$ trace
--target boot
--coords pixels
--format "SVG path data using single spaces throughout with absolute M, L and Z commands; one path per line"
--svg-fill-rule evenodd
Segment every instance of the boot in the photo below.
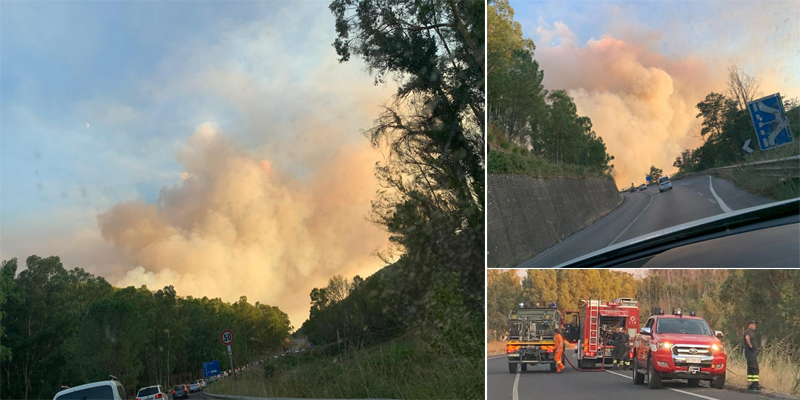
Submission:
M 755 382 L 753 388 L 753 390 L 758 391 L 760 391 L 764 388 L 757 382 Z

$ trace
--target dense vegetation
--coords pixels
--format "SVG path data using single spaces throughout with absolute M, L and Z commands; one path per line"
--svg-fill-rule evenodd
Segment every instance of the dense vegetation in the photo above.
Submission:
M 695 149 L 685 149 L 676 159 L 673 166 L 679 169 L 679 174 L 701 171 L 711 168 L 726 166 L 761 160 L 768 156 L 759 149 L 747 103 L 760 97 L 759 82 L 734 66 L 729 69 L 727 88 L 724 93 L 711 92 L 695 106 L 699 112 L 696 117 L 702 119 L 700 136 L 704 144 Z M 798 142 L 800 135 L 800 102 L 796 99 L 784 98 L 784 105 L 794 137 L 794 144 L 768 151 L 772 159 L 793 155 L 800 154 L 800 146 Z M 747 139 L 752 139 L 750 147 L 755 150 L 751 157 L 742 148 Z
M 487 22 L 488 68 L 487 72 L 488 92 L 488 118 L 490 126 L 490 154 L 496 146 L 514 154 L 503 158 L 521 159 L 535 157 L 555 166 L 578 166 L 600 175 L 613 176 L 613 157 L 607 153 L 605 142 L 593 131 L 591 119 L 578 115 L 576 106 L 572 98 L 563 90 L 546 90 L 543 85 L 544 74 L 534 57 L 535 45 L 532 40 L 523 37 L 520 23 L 513 21 L 514 13 L 507 0 L 497 0 L 488 5 Z M 518 170 L 496 170 L 490 158 L 489 173 L 516 173 L 540 175 L 532 166 L 545 164 L 513 160 L 503 164 L 504 168 L 515 165 L 522 167 Z M 564 167 L 564 174 L 573 173 L 577 170 Z M 545 176 L 550 174 L 543 170 Z
M 2 311 L 2 375 L 0 390 L 5 398 L 52 398 L 62 385 L 73 386 L 117 376 L 130 394 L 141 387 L 159 383 L 165 386 L 201 377 L 202 362 L 219 359 L 223 368 L 228 368 L 227 350 L 220 344 L 219 335 L 224 328 L 235 328 L 241 346 L 234 346 L 234 359 L 237 365 L 261 358 L 281 348 L 291 329 L 288 316 L 277 308 L 258 303 L 250 304 L 245 297 L 232 304 L 218 299 L 180 297 L 172 285 L 153 292 L 145 287 L 114 288 L 101 277 L 96 277 L 80 268 L 65 269 L 58 257 L 43 258 L 32 256 L 26 260 L 25 269 L 17 274 L 17 259 L 4 261 L 0 273 L 0 307 Z
M 696 311 L 710 323 L 714 329 L 723 331 L 734 345 L 738 345 L 746 323 L 751 318 L 759 321 L 759 336 L 765 344 L 778 343 L 797 359 L 800 348 L 800 310 L 796 307 L 800 299 L 800 270 L 713 270 L 648 270 L 639 279 L 627 273 L 608 270 L 527 270 L 527 276 L 520 278 L 515 271 L 488 270 L 488 340 L 494 340 L 505 331 L 508 312 L 518 303 L 542 303 L 557 302 L 560 310 L 576 309 L 579 299 L 612 299 L 620 297 L 633 297 L 639 301 L 642 315 L 646 317 L 654 305 L 668 311 L 675 307 Z

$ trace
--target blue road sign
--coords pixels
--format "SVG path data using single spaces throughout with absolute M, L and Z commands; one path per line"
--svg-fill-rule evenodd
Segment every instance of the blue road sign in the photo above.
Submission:
M 216 360 L 203 363 L 203 372 L 205 377 L 209 377 L 217 375 L 221 373 L 221 370 L 219 360 Z
M 747 105 L 753 122 L 757 137 L 757 141 L 762 151 L 765 150 L 791 143 L 793 138 L 781 98 L 779 92 L 748 103 Z
M 649 182 L 651 181 L 651 176 L 647 175 L 649 176 L 646 176 L 646 181 Z

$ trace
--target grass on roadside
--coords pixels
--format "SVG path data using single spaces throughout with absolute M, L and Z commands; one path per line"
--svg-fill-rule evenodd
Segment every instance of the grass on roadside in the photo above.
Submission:
M 795 356 L 786 350 L 788 346 L 778 343 L 764 348 L 758 356 L 760 384 L 765 387 L 767 391 L 796 395 L 800 394 L 800 365 Z M 748 384 L 747 380 L 746 361 L 740 347 L 733 347 L 728 352 L 728 372 L 726 378 L 726 383 L 738 387 L 746 387 Z
M 786 176 L 769 177 L 765 177 L 749 167 L 741 167 L 725 173 L 715 173 L 716 177 L 731 180 L 734 185 L 750 193 L 759 195 L 779 201 L 800 197 L 800 181 L 792 171 L 783 171 L 777 170 L 773 173 L 779 174 L 783 173 Z
M 274 372 L 269 379 L 263 365 L 248 369 L 243 374 L 243 378 L 236 381 L 230 378 L 215 383 L 209 387 L 210 393 L 260 397 L 362 398 L 482 398 L 484 391 L 484 362 L 482 357 L 473 359 L 451 354 L 444 354 L 435 350 L 423 340 L 406 335 L 399 339 L 373 347 L 349 350 L 333 346 L 323 349 L 288 355 L 266 363 L 274 366 Z

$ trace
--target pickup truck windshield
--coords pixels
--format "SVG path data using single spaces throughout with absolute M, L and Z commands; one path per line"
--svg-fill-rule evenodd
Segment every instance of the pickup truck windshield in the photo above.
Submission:
M 689 334 L 706 335 L 711 336 L 711 331 L 705 321 L 697 319 L 679 319 L 662 319 L 658 321 L 657 328 L 657 333 L 672 333 Z

